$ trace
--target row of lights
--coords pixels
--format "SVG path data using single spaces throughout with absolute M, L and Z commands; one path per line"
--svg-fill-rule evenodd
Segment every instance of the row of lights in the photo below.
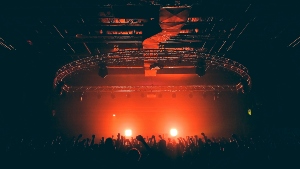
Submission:
M 157 98 L 162 98 L 162 94 L 152 94 L 152 95 L 148 97 L 150 98 L 154 98 L 159 97 Z M 219 93 L 217 93 L 213 95 L 214 99 L 215 100 L 219 98 L 219 96 L 220 98 Z M 172 98 L 176 98 L 177 97 L 176 93 L 173 92 L 171 96 Z M 110 95 L 112 99 L 116 98 L 115 94 L 113 93 Z M 194 95 L 191 92 L 189 95 L 189 98 L 193 98 Z M 80 99 L 80 101 L 83 101 L 83 95 L 84 95 L 82 92 Z M 131 96 L 131 95 L 127 93 L 125 96 L 127 97 L 125 98 L 130 98 Z M 101 99 L 102 95 L 101 97 L 101 94 L 97 94 L 97 98 L 100 99 Z M 204 98 L 208 95 L 204 93 L 203 95 L 202 93 L 202 97 Z M 142 93 L 141 96 L 142 97 L 144 98 L 145 96 L 146 95 Z
M 141 96 L 143 99 L 146 95 L 148 99 L 149 98 L 162 98 L 162 94 L 161 93 L 155 94 L 150 94 L 144 95 L 146 94 L 142 93 Z M 213 95 L 213 99 L 216 100 L 220 98 L 220 93 L 214 93 Z M 173 91 L 171 97 L 174 98 L 178 97 L 176 96 L 178 95 L 174 92 Z M 115 97 L 117 96 L 113 93 L 111 93 L 110 97 L 113 99 L 117 98 Z M 80 97 L 80 101 L 84 101 L 83 100 L 84 93 L 82 93 Z M 194 94 L 193 93 L 189 93 L 189 98 L 193 98 L 194 96 Z M 97 96 L 98 99 L 101 99 L 102 97 L 102 95 L 98 93 Z M 128 92 L 125 96 L 127 97 L 125 98 L 131 98 L 131 96 Z M 206 93 L 202 93 L 202 97 L 205 98 L 207 97 L 207 94 Z

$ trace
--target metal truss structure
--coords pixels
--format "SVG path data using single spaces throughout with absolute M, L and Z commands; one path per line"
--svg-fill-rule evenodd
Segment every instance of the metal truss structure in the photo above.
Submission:
M 69 92 L 82 92 L 80 93 L 87 92 L 174 92 L 191 91 L 195 91 L 193 92 L 200 91 L 204 92 L 223 91 L 229 91 L 233 92 L 237 91 L 237 86 L 235 85 L 199 85 L 179 86 L 71 86 L 65 85 L 63 88 L 64 91 Z
M 78 71 L 89 69 L 96 66 L 101 62 L 105 62 L 109 67 L 118 67 L 118 63 L 127 63 L 126 67 L 132 66 L 132 68 L 142 66 L 135 63 L 142 63 L 145 61 L 163 62 L 165 64 L 180 60 L 186 64 L 179 67 L 184 68 L 188 68 L 195 67 L 198 58 L 203 58 L 206 63 L 207 69 L 216 68 L 222 68 L 230 71 L 240 76 L 243 80 L 247 82 L 247 86 L 244 86 L 241 82 L 235 85 L 200 85 L 178 86 L 71 86 L 71 84 L 64 84 L 61 89 L 67 92 L 123 92 L 146 91 L 157 91 L 155 92 L 164 91 L 243 91 L 244 87 L 251 89 L 252 83 L 246 67 L 239 63 L 228 58 L 202 53 L 196 50 L 173 50 L 151 49 L 144 50 L 130 50 L 114 52 L 88 57 L 74 61 L 61 67 L 57 72 L 54 81 L 54 88 L 56 88 L 59 83 L 63 82 L 66 77 Z M 179 66 L 167 66 L 164 68 L 175 68 Z
M 54 62 L 54 64 L 62 66 L 57 72 L 54 81 L 55 89 L 58 83 L 63 82 L 67 76 L 81 70 L 97 66 L 100 61 L 104 61 L 108 68 L 122 67 L 133 68 L 144 68 L 158 62 L 164 65 L 164 69 L 178 68 L 180 63 L 181 68 L 194 68 L 198 57 L 204 58 L 208 69 L 219 67 L 230 71 L 240 76 L 244 81 L 229 89 L 241 90 L 246 86 L 251 89 L 251 79 L 246 68 L 242 65 L 230 59 L 234 55 L 244 55 L 238 60 L 242 63 L 244 58 L 252 57 L 252 51 L 261 51 L 252 58 L 244 60 L 249 64 L 262 56 L 268 58 L 264 61 L 273 60 L 275 56 L 287 55 L 287 51 L 300 44 L 298 29 L 299 18 L 286 10 L 293 12 L 295 5 L 288 3 L 284 4 L 271 2 L 236 1 L 186 0 L 165 1 L 159 0 L 120 0 L 116 1 L 102 0 L 88 3 L 75 1 L 54 3 L 27 3 L 9 5 L 2 8 L 0 20 L 2 24 L 0 40 L 0 50 L 5 52 L 26 50 L 42 59 L 28 58 L 24 64 L 38 63 L 43 64 L 45 60 Z M 93 87 L 70 86 L 73 84 L 65 84 L 62 88 L 66 91 L 92 91 Z M 119 87 L 103 86 L 95 89 L 103 91 L 113 90 L 127 91 L 130 86 L 124 87 L 120 90 Z M 224 88 L 213 87 L 209 88 L 198 86 L 201 90 L 229 90 L 225 84 Z M 197 90 L 188 85 L 187 90 Z M 152 29 L 156 26 L 162 29 Z M 24 38 L 17 38 L 20 34 Z M 155 88 L 159 90 L 166 90 L 161 88 Z

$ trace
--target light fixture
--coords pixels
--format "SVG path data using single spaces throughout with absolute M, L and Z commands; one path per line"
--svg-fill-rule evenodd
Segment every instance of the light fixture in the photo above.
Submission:
M 206 63 L 204 58 L 199 58 L 197 59 L 196 70 L 196 74 L 200 77 L 204 76 L 206 72 Z
M 173 128 L 170 130 L 170 135 L 174 137 L 177 136 L 178 132 L 177 129 Z
M 125 132 L 125 136 L 129 137 L 132 136 L 132 130 L 130 129 L 126 129 Z
M 214 100 L 219 99 L 219 95 L 220 93 L 219 92 L 215 92 L 214 95 Z
M 98 75 L 103 78 L 104 78 L 108 75 L 108 71 L 106 63 L 105 63 L 101 61 L 98 65 L 99 66 Z
M 252 114 L 252 112 L 250 108 L 248 110 L 248 115 L 251 116 Z
M 84 91 L 81 95 L 80 100 L 80 101 L 84 101 L 83 100 Z

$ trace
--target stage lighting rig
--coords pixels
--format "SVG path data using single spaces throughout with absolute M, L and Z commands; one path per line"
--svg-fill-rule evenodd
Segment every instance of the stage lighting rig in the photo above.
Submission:
M 204 76 L 206 71 L 206 63 L 204 58 L 199 58 L 197 59 L 196 68 L 196 74 L 200 77 Z
M 241 79 L 242 89 L 242 93 L 248 93 L 250 89 L 249 90 L 248 81 L 245 79 Z
M 168 59 L 174 61 L 182 56 L 183 56 L 182 51 L 169 51 L 169 56 L 165 57 L 165 51 L 158 50 L 154 52 L 159 55 L 152 58 L 153 49 L 149 50 L 145 49 L 141 51 L 125 51 L 122 53 L 119 52 L 105 53 L 101 55 L 97 55 L 73 61 L 61 67 L 56 73 L 53 83 L 54 91 L 60 93 L 59 89 L 67 92 L 128 92 L 141 91 L 145 92 L 154 91 L 158 92 L 171 91 L 171 92 L 180 90 L 197 91 L 234 91 L 248 93 L 251 91 L 252 84 L 251 77 L 249 76 L 247 68 L 241 64 L 233 60 L 215 55 L 211 55 L 199 53 L 196 51 L 184 51 L 184 65 L 175 66 L 164 65 L 157 62 Z M 204 76 L 207 70 L 217 68 L 222 68 L 240 76 L 241 79 L 244 79 L 244 82 L 240 82 L 236 84 L 200 85 L 189 85 L 184 87 L 184 88 L 176 86 L 104 86 L 73 86 L 70 84 L 66 84 L 60 85 L 59 83 L 69 76 L 76 72 L 90 68 L 99 66 L 99 70 L 98 74 L 104 79 L 108 74 L 108 65 L 112 66 L 116 65 L 116 59 L 113 58 L 116 58 L 127 63 L 132 63 L 138 61 L 145 61 L 151 64 L 146 66 L 148 70 L 150 66 L 153 71 L 157 71 L 157 69 L 188 68 L 195 68 L 195 73 L 199 76 Z
M 181 64 L 183 60 L 183 56 L 179 56 L 178 61 L 177 60 L 178 64 Z
M 108 75 L 108 71 L 107 66 L 105 62 L 101 62 L 98 64 L 99 68 L 98 75 L 103 78 L 104 78 Z
M 55 90 L 58 95 L 62 95 L 63 93 L 63 89 L 64 83 L 65 82 L 61 81 L 57 83 Z

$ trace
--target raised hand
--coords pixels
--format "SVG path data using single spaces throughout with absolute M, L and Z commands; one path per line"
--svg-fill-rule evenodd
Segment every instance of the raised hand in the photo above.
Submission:
M 145 147 L 149 152 L 151 149 L 145 141 L 142 135 L 138 135 L 137 137 L 136 135 L 136 140 L 140 141 Z
M 139 141 L 144 142 L 144 138 L 140 135 L 138 135 L 137 137 L 136 135 L 136 139 Z

